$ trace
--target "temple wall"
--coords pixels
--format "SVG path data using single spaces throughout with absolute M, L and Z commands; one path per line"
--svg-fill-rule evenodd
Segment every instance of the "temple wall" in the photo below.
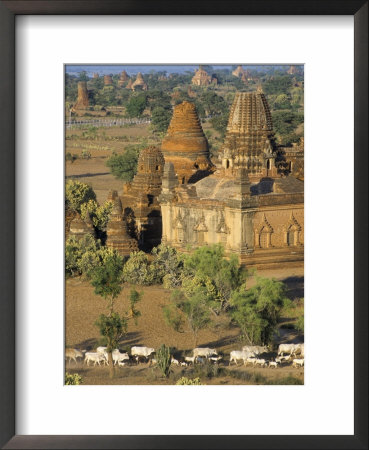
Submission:
M 167 203 L 162 205 L 163 235 L 163 242 L 185 251 L 188 246 L 194 248 L 208 244 L 222 243 L 228 253 L 244 254 L 250 251 L 255 251 L 249 256 L 277 249 L 281 250 L 280 256 L 275 255 L 273 260 L 277 264 L 279 256 L 283 260 L 287 254 L 296 249 L 303 249 L 304 239 L 304 215 L 303 204 L 288 205 L 250 210 L 244 210 L 219 206 L 205 207 L 200 208 L 193 205 L 173 204 Z
M 302 204 L 298 205 L 288 205 L 271 208 L 264 208 L 255 212 L 254 223 L 254 240 L 255 249 L 260 248 L 260 232 L 263 232 L 269 235 L 268 239 L 264 240 L 264 248 L 282 248 L 288 246 L 300 246 L 304 244 L 304 209 Z M 291 241 L 287 243 L 287 232 L 291 232 Z

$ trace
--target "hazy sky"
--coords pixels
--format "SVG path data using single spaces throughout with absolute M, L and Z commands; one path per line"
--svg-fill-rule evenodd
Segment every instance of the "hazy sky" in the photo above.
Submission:
M 138 72 L 149 73 L 152 71 L 165 71 L 169 73 L 184 73 L 187 71 L 193 72 L 200 66 L 196 65 L 114 65 L 76 65 L 66 65 L 65 68 L 66 72 L 70 74 L 77 74 L 83 71 L 87 71 L 87 75 L 92 76 L 94 72 L 100 75 L 109 74 L 116 74 L 126 70 L 128 75 L 137 74 Z M 263 65 L 241 64 L 245 69 L 262 70 L 282 69 L 290 65 Z M 225 69 L 231 69 L 232 65 L 212 65 L 214 70 Z M 303 71 L 303 66 L 299 64 L 299 66 Z

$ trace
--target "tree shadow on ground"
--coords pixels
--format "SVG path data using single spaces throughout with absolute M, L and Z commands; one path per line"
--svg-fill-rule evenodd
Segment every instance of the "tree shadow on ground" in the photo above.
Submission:
M 108 175 L 111 173 L 109 172 L 105 172 L 103 173 L 89 173 L 74 175 L 67 176 L 66 179 L 83 178 L 87 178 L 101 176 Z
M 284 279 L 282 281 L 286 286 L 287 290 L 286 295 L 287 293 L 287 297 L 293 300 L 297 298 L 301 298 L 304 297 L 304 277 L 302 276 L 292 276 Z
M 145 345 L 140 342 L 141 333 L 139 332 L 129 332 L 121 339 L 120 344 L 119 342 L 121 348 L 126 348 L 130 347 L 134 345 L 139 345 L 137 344 L 143 345 Z
M 238 344 L 239 342 L 238 336 L 225 336 L 220 339 L 211 341 L 201 345 L 200 347 L 204 347 L 217 348 L 224 347 L 233 344 Z
M 79 343 L 78 345 L 78 349 L 83 350 L 90 351 L 94 349 L 98 346 L 98 339 L 94 338 L 90 338 Z

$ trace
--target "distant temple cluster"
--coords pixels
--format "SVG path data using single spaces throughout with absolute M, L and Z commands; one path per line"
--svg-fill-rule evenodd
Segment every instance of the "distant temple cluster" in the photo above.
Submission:
M 304 145 L 303 141 L 291 148 L 277 149 L 274 143 L 271 113 L 265 96 L 260 89 L 252 92 L 237 92 L 230 113 L 225 139 L 217 161 L 211 161 L 208 143 L 193 103 L 185 102 L 175 106 L 169 127 L 160 147 L 149 147 L 141 151 L 138 162 L 137 173 L 131 183 L 125 184 L 122 193 L 111 192 L 109 198 L 113 203 L 113 211 L 107 229 L 107 245 L 125 256 L 137 248 L 149 249 L 162 242 L 183 251 L 221 242 L 227 254 L 237 254 L 244 265 L 258 267 L 277 267 L 303 264 L 304 252 L 304 192 L 303 171 Z M 78 215 L 71 224 L 70 234 L 79 235 L 92 232 L 92 223 L 83 221 Z M 203 81 L 206 77 L 201 70 L 194 76 Z M 238 77 L 246 74 L 237 68 L 233 74 Z M 131 86 L 142 84 L 139 76 Z
M 200 67 L 196 72 L 192 79 L 192 84 L 198 86 L 207 86 L 212 84 L 216 84 L 219 82 L 218 81 L 215 75 L 211 76 L 200 66 Z

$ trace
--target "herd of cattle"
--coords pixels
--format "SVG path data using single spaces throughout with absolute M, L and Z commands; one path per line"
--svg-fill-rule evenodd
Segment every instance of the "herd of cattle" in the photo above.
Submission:
M 300 367 L 304 366 L 304 344 L 290 344 L 279 344 L 277 355 L 272 359 L 267 359 L 262 355 L 270 352 L 266 346 L 245 346 L 240 350 L 235 350 L 230 352 L 229 365 L 233 363 L 237 365 L 240 360 L 246 367 L 249 363 L 253 366 L 267 367 L 276 368 L 281 365 L 292 362 L 293 367 Z M 142 361 L 149 362 L 151 366 L 157 363 L 154 357 L 155 349 L 142 346 L 133 346 L 131 349 L 131 356 L 127 353 L 122 353 L 117 349 L 113 350 L 112 357 L 114 365 L 125 366 L 131 361 L 138 363 Z M 182 360 L 171 357 L 171 364 L 185 367 L 191 364 L 202 364 L 206 362 L 219 363 L 224 357 L 220 356 L 215 349 L 207 348 L 194 348 L 192 356 L 185 356 Z M 94 366 L 102 364 L 109 365 L 107 347 L 98 347 L 95 352 L 88 352 L 67 348 L 65 352 L 65 359 L 77 363 L 78 358 L 82 359 L 87 366 L 91 362 Z

